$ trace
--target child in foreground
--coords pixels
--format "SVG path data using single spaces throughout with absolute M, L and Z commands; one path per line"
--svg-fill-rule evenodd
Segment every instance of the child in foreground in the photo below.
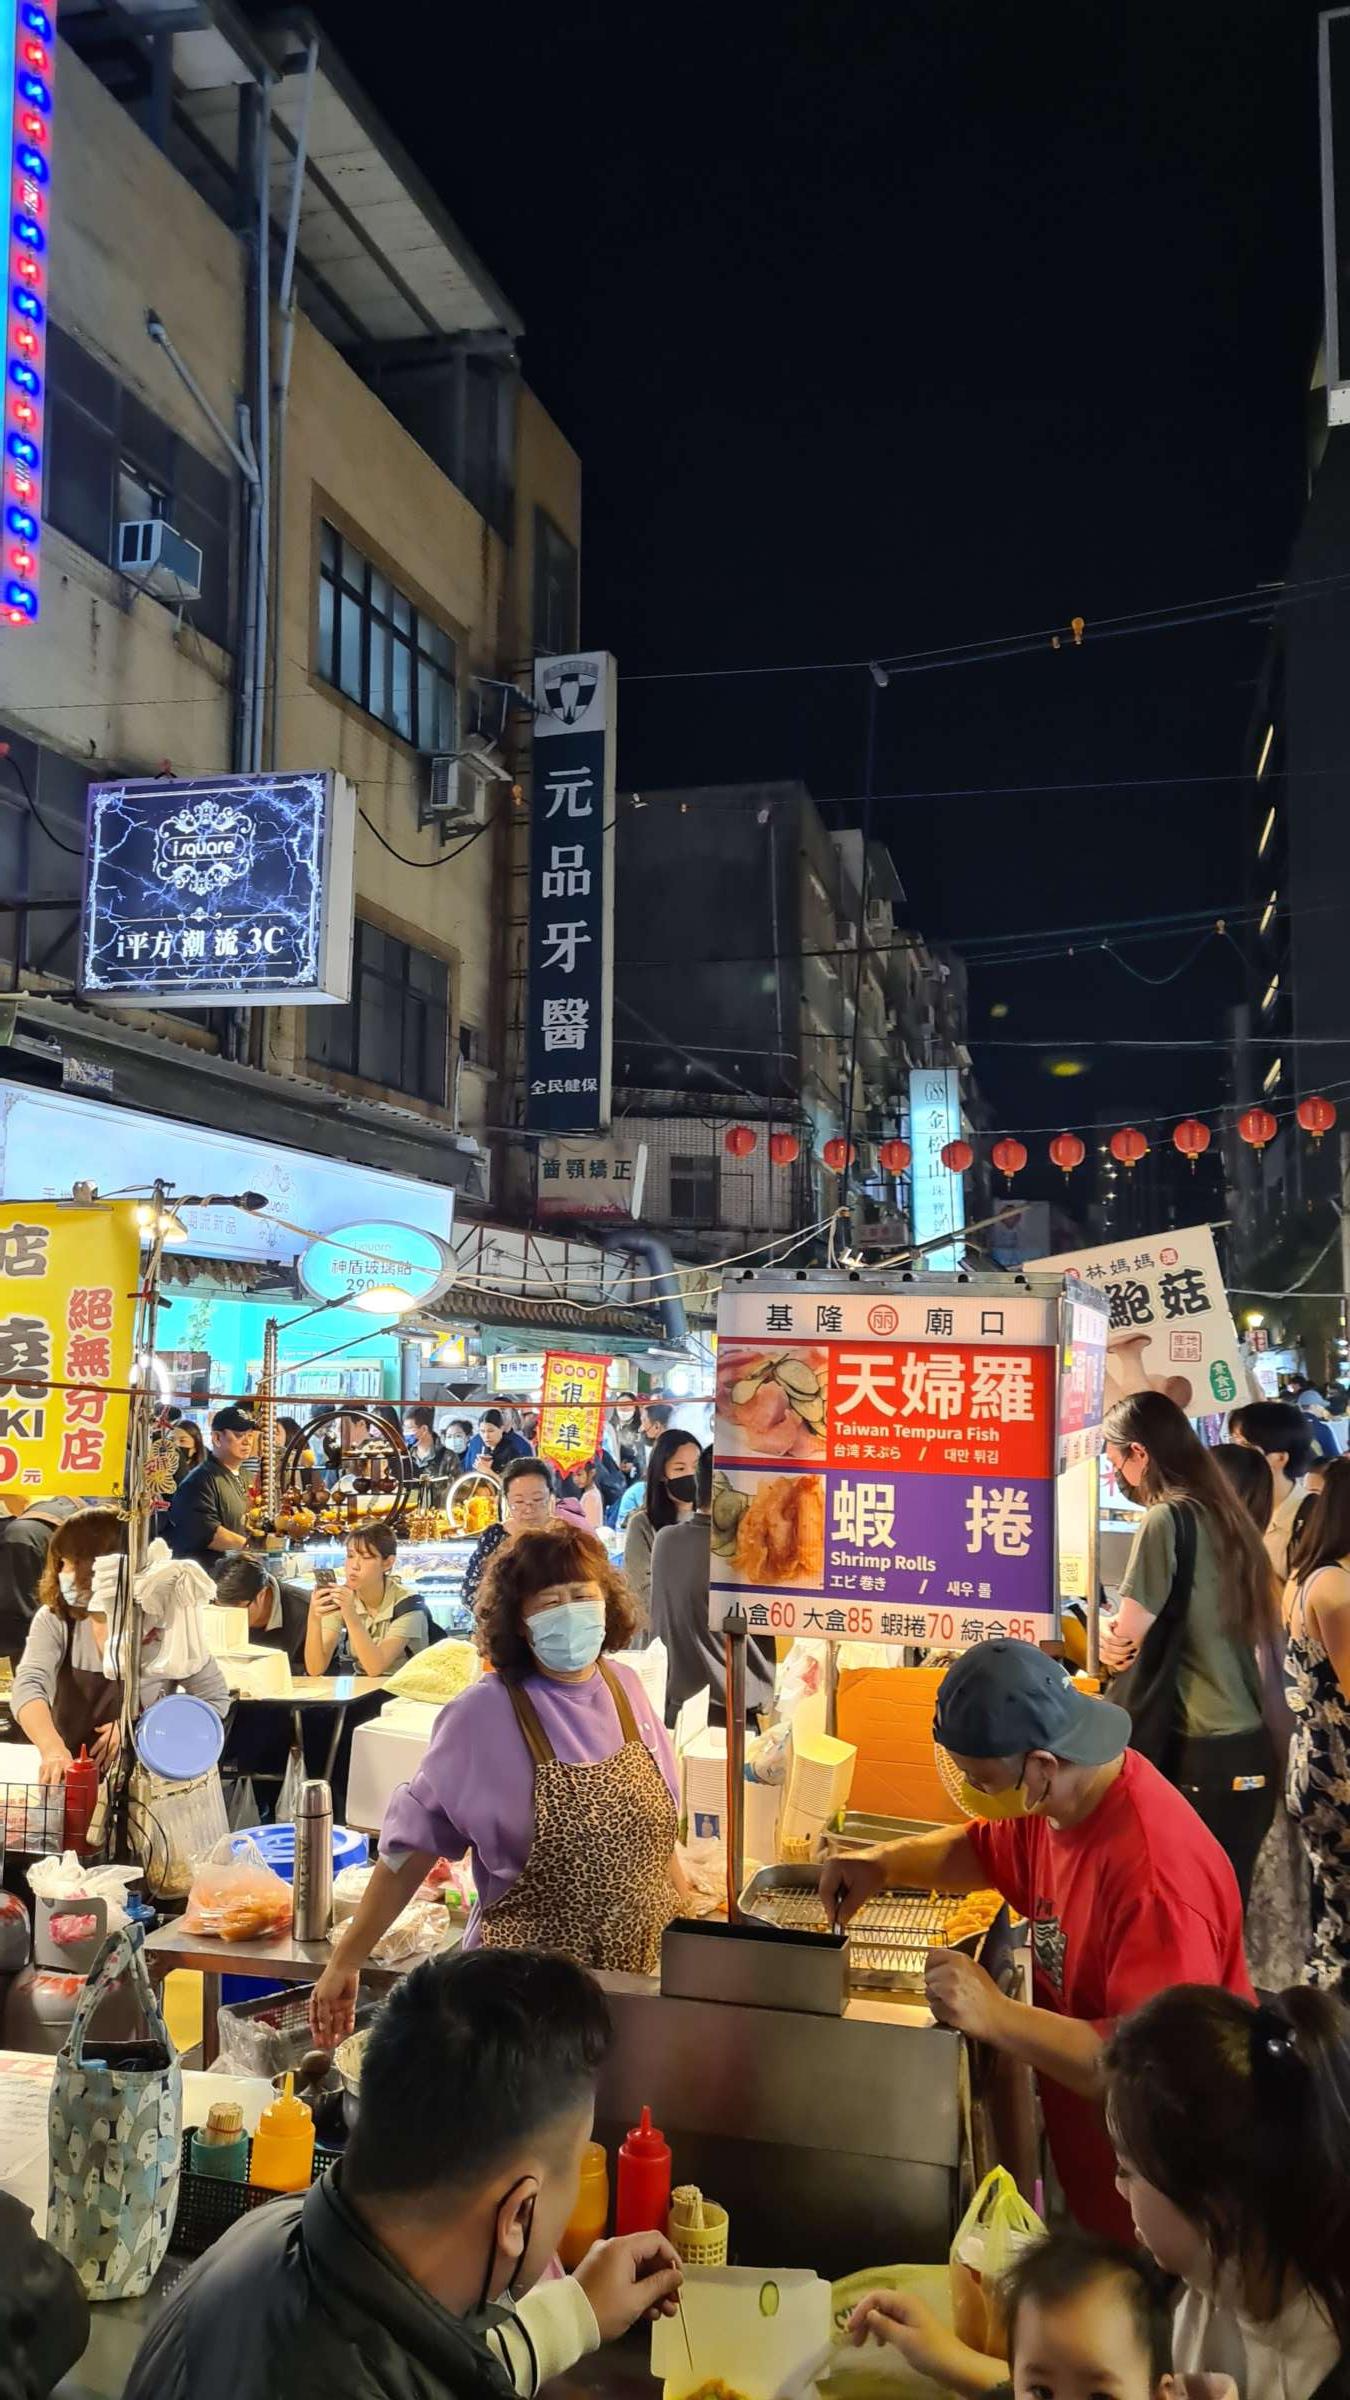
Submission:
M 967 2348 L 914 2295 L 879 2291 L 867 2296 L 853 2312 L 849 2329 L 855 2347 L 872 2337 L 899 2349 L 913 2368 L 968 2400 L 1011 2390 L 1015 2400 L 1183 2400 L 1185 2382 L 1170 2372 L 1170 2321 L 1165 2292 L 1147 2265 L 1113 2244 L 1070 2233 L 1053 2235 L 1024 2252 L 1002 2286 L 1010 2367 Z

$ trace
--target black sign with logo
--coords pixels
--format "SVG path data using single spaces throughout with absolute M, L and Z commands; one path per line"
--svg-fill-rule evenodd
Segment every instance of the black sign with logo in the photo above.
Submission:
M 526 1127 L 549 1133 L 597 1131 L 608 1122 L 610 1105 L 613 800 L 612 715 L 613 664 L 606 653 L 536 661 L 530 877 Z

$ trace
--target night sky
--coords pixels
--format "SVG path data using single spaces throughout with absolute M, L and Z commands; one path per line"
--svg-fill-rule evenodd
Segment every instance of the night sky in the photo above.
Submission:
M 881 701 L 875 829 L 890 842 L 920 929 L 958 942 L 1240 903 L 1237 782 L 1182 782 L 1238 769 L 1264 636 L 1244 622 L 1091 646 L 1091 619 L 1250 589 L 1282 574 L 1303 495 L 1306 393 L 1319 322 L 1315 6 L 1289 0 L 1083 0 L 1031 10 L 998 0 L 818 0 L 704 8 L 453 9 L 430 75 L 387 11 L 318 0 L 316 12 L 525 318 L 525 371 L 584 458 L 583 638 L 613 648 L 624 672 L 866 659 L 1088 619 L 1084 650 L 896 680 Z M 981 1047 L 981 1034 L 1065 1050 L 1113 1035 L 1220 1034 L 1243 968 L 1219 940 L 1161 991 L 1099 955 L 984 966 L 972 976 L 977 1067 L 998 1119 L 1019 1128 L 1216 1101 L 1221 1058 L 1083 1049 L 1091 1074 L 1054 1083 L 1043 1050 Z M 634 787 L 803 776 L 821 802 L 857 795 L 862 779 L 865 673 L 623 684 L 620 783 Z M 1196 946 L 1194 932 L 1124 948 L 1137 971 L 1164 977 Z M 645 928 L 654 977 L 678 971 L 679 925 Z M 1027 784 L 1080 788 L 935 799 L 905 795 Z

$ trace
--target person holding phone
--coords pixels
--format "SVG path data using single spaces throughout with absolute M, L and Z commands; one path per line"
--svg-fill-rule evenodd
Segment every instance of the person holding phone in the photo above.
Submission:
M 397 1553 L 397 1537 L 389 1526 L 376 1522 L 353 1531 L 347 1538 L 345 1568 L 341 1582 L 331 1573 L 316 1583 L 309 1610 L 305 1644 L 305 1671 L 311 1675 L 352 1675 L 383 1678 L 410 1656 L 428 1645 L 429 1621 L 424 1603 L 392 1572 Z

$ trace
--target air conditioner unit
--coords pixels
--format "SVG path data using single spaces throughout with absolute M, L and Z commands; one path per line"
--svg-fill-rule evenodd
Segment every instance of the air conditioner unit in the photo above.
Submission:
M 475 830 L 486 824 L 488 817 L 488 784 L 467 770 L 458 754 L 434 754 L 428 761 L 427 785 L 419 797 L 418 829 L 433 827 L 442 835 Z
M 118 527 L 117 565 L 121 572 L 151 594 L 170 601 L 193 601 L 201 596 L 203 560 L 201 549 L 181 536 L 167 519 L 122 520 Z

